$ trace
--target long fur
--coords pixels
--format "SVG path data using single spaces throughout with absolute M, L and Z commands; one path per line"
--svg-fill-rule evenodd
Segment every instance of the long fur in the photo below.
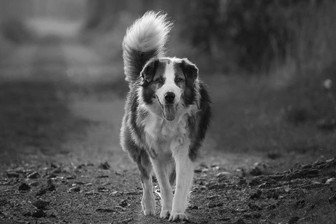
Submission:
M 187 208 L 189 192 L 192 184 L 193 174 L 193 162 L 196 158 L 198 150 L 204 140 L 211 116 L 210 98 L 205 85 L 198 79 L 198 67 L 186 59 L 182 59 L 165 57 L 165 46 L 172 24 L 167 21 L 166 15 L 153 12 L 149 12 L 139 19 L 129 28 L 123 41 L 123 54 L 126 79 L 129 83 L 130 90 L 127 97 L 124 116 L 121 129 L 120 140 L 123 150 L 128 152 L 133 161 L 137 163 L 140 172 L 143 188 L 142 207 L 145 215 L 155 215 L 155 201 L 153 193 L 152 174 L 154 169 L 161 191 L 161 218 L 167 218 L 171 221 L 187 219 L 185 212 Z M 166 97 L 167 93 L 174 94 L 173 104 L 169 103 Z M 172 193 L 172 182 L 176 182 L 175 194 Z
M 147 61 L 152 58 L 159 57 L 163 57 L 165 53 L 165 45 L 167 41 L 169 33 L 173 24 L 169 22 L 168 23 L 166 14 L 159 13 L 155 13 L 151 11 L 148 12 L 142 17 L 135 22 L 127 31 L 123 41 L 123 49 L 124 69 L 126 77 L 126 81 L 130 82 L 131 84 L 138 80 L 140 72 Z

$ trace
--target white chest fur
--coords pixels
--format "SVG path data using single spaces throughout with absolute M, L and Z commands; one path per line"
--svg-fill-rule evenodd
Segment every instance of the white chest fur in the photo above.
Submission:
M 176 119 L 175 121 L 169 122 L 156 116 L 152 114 L 149 114 L 144 121 L 146 141 L 149 148 L 154 151 L 158 154 L 164 154 L 173 152 L 174 150 L 178 150 L 182 148 L 190 142 L 187 129 L 187 115 L 182 116 L 180 119 Z

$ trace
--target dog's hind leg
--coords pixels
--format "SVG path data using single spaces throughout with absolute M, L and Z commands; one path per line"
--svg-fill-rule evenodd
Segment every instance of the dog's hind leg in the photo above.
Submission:
M 139 155 L 137 162 L 136 160 L 139 170 L 140 170 L 141 180 L 143 188 L 143 195 L 141 203 L 143 212 L 144 212 L 144 215 L 155 215 L 155 200 L 153 192 L 152 175 L 152 166 L 147 153 L 143 150 Z
M 185 212 L 188 206 L 188 202 L 189 192 L 192 184 L 194 171 L 193 170 L 194 166 L 188 155 L 188 147 L 184 146 L 173 151 L 173 156 L 175 160 L 176 166 L 176 182 L 175 193 L 173 199 L 172 209 L 169 221 L 184 220 L 188 218 Z
M 173 163 L 172 158 L 168 158 L 168 159 L 165 157 L 161 158 L 152 159 L 152 162 L 156 176 L 157 179 L 160 186 L 161 198 L 161 207 L 160 218 L 169 218 L 170 213 L 172 208 L 172 204 L 173 194 L 172 189 L 169 178 L 173 169 Z

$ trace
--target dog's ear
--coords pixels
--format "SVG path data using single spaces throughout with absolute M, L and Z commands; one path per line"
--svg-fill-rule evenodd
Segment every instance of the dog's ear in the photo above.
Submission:
M 144 84 L 146 82 L 150 82 L 152 81 L 155 74 L 158 62 L 158 59 L 153 59 L 149 61 L 148 61 L 143 68 L 140 74 L 142 79 L 142 84 Z
M 183 58 L 181 64 L 181 68 L 188 82 L 189 81 L 191 82 L 189 83 L 194 83 L 194 82 L 198 76 L 199 71 L 196 65 L 191 62 L 186 58 Z

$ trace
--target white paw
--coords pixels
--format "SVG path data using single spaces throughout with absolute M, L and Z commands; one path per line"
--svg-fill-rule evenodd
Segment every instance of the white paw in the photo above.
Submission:
M 184 213 L 179 213 L 172 211 L 170 215 L 169 221 L 188 220 L 188 216 Z
M 142 200 L 142 207 L 144 214 L 144 215 L 148 216 L 146 215 L 155 215 L 155 200 L 153 199 L 150 199 L 146 200 Z
M 169 218 L 170 214 L 170 210 L 166 209 L 163 209 L 162 211 L 161 209 L 160 218 L 165 218 L 163 219 Z
M 143 211 L 145 216 L 152 215 L 154 216 L 155 214 L 155 209 L 143 209 Z

